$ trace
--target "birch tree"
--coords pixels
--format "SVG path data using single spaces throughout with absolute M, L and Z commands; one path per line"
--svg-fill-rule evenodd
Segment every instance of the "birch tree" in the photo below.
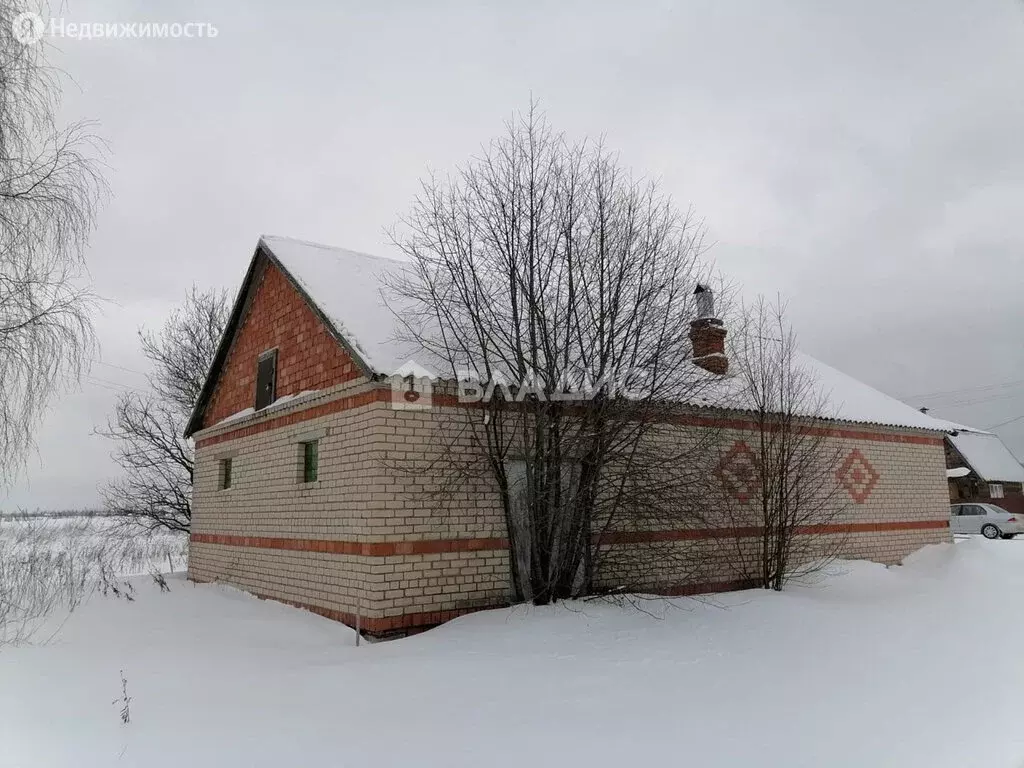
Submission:
M 0 3 L 0 382 L 0 478 L 7 483 L 20 468 L 33 442 L 33 433 L 53 395 L 82 374 L 96 345 L 91 317 L 95 302 L 85 280 L 83 257 L 106 189 L 102 175 L 103 148 L 86 123 L 61 124 L 57 117 L 62 94 L 58 74 L 48 63 L 49 48 L 41 42 L 24 44 L 15 37 L 14 21 L 18 14 L 35 7 L 18 1 Z

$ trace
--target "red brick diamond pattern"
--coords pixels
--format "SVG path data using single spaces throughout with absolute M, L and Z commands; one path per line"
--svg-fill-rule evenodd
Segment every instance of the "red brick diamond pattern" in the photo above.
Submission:
M 880 475 L 858 449 L 854 448 L 846 457 L 836 474 L 837 480 L 846 490 L 856 503 L 862 503 L 868 498 L 878 482 Z
M 715 470 L 715 474 L 720 480 L 727 494 L 743 503 L 748 502 L 753 496 L 756 490 L 758 481 L 758 466 L 757 457 L 746 443 L 742 441 L 736 441 L 726 454 L 722 458 Z

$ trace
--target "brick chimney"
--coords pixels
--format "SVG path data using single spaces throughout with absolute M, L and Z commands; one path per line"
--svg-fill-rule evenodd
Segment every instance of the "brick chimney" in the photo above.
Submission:
M 692 344 L 693 362 L 697 365 L 714 374 L 723 375 L 728 372 L 728 359 L 725 353 L 725 340 L 727 333 L 721 320 L 715 317 L 713 290 L 699 283 L 694 292 L 697 310 L 697 317 L 691 324 L 689 336 Z

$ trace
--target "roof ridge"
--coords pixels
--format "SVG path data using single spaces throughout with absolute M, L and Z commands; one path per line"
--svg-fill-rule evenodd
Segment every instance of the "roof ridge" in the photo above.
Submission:
M 349 254 L 366 258 L 400 264 L 408 264 L 408 261 L 390 256 L 377 255 L 340 246 L 335 246 L 322 243 L 289 236 L 266 234 L 260 234 L 260 241 L 272 246 L 272 241 L 284 241 L 336 252 L 340 251 Z

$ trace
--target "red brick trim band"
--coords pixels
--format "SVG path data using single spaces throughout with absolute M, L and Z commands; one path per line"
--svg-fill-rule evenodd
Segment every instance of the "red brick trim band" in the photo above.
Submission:
M 250 436 L 313 419 L 357 408 L 376 402 L 391 402 L 391 389 L 373 389 L 357 394 L 339 398 L 253 424 L 201 439 L 196 441 L 196 448 L 207 447 L 228 441 Z
M 378 635 L 405 630 L 427 628 L 441 624 L 463 615 L 479 611 L 504 607 L 508 604 L 492 604 L 451 610 L 421 612 L 385 617 L 361 617 L 358 624 L 365 633 Z M 669 596 L 690 596 L 748 589 L 759 585 L 754 580 L 738 580 L 673 586 L 662 586 L 638 590 L 642 593 Z M 271 600 L 309 611 L 352 627 L 356 626 L 357 618 L 354 613 L 327 608 L 250 591 L 250 593 L 261 599 Z M 193 580 L 199 582 L 206 580 Z
M 940 446 L 944 445 L 943 437 L 902 433 L 886 433 L 859 429 L 824 427 L 797 427 L 797 433 L 816 436 L 840 438 L 861 441 Z M 669 420 L 672 424 L 749 431 L 758 431 L 761 427 L 752 420 L 708 417 L 687 414 L 673 417 Z
M 249 548 L 285 550 L 378 557 L 474 551 L 493 551 L 507 549 L 508 541 L 504 538 L 421 540 L 386 542 L 357 542 L 351 541 L 243 536 L 233 535 L 193 533 L 190 538 L 192 544 L 208 544 Z M 697 529 L 662 531 L 615 532 L 601 536 L 600 544 L 607 545 L 760 536 L 762 531 L 759 527 Z M 880 523 L 871 522 L 806 526 L 799 527 L 796 532 L 801 535 L 824 534 L 848 534 L 918 530 L 944 529 L 949 527 L 949 520 L 923 520 Z
M 740 579 L 738 580 L 670 586 L 658 586 L 632 590 L 638 594 L 650 594 L 662 596 L 692 596 L 750 589 L 760 587 L 762 583 L 755 579 Z
M 361 617 L 359 625 L 363 631 L 369 634 L 383 634 L 405 629 L 432 627 L 468 613 L 502 607 L 502 605 L 491 605 L 454 610 L 412 613 L 388 617 Z M 340 622 L 354 628 L 357 624 L 356 614 L 256 592 L 246 589 L 245 591 L 260 599 L 270 600 L 315 613 L 329 619 Z M 192 579 L 195 583 L 206 583 L 218 580 Z
M 198 440 L 195 447 L 201 448 L 283 427 L 379 402 L 389 403 L 393 394 L 390 388 L 376 388 L 359 394 L 341 398 L 228 431 Z M 799 427 L 800 433 L 821 436 L 863 441 L 940 446 L 944 445 L 943 438 L 916 434 L 878 432 L 860 429 L 821 427 Z M 668 421 L 677 425 L 752 431 L 757 431 L 760 427 L 752 419 L 712 417 L 693 414 L 681 414 L 671 417 Z M 440 407 L 467 407 L 451 395 L 436 395 L 431 402 Z
M 888 433 L 868 430 L 833 427 L 815 427 L 797 426 L 796 431 L 801 434 L 877 442 L 893 442 L 897 443 L 942 446 L 944 442 L 943 438 L 902 432 Z M 754 431 L 760 430 L 761 426 L 752 419 L 720 417 L 686 413 L 670 416 L 664 419 L 665 423 L 687 426 Z M 444 407 L 467 407 L 466 403 L 460 403 L 455 395 L 433 395 L 432 405 Z M 766 431 L 772 431 L 777 428 L 766 424 Z
M 190 538 L 191 543 L 210 544 L 250 548 L 289 550 L 378 557 L 389 556 L 489 550 L 501 550 L 507 548 L 507 540 L 502 538 L 455 539 L 384 542 L 357 542 L 351 541 L 242 536 L 233 535 L 192 533 Z
M 760 527 L 751 527 L 690 529 L 684 530 L 659 531 L 615 532 L 602 537 L 601 544 L 644 543 L 670 541 L 711 539 L 737 537 L 739 538 L 760 536 L 764 530 Z M 871 522 L 857 523 L 845 523 L 799 526 L 795 532 L 799 535 L 851 534 L 916 530 L 944 529 L 949 527 L 949 520 L 923 520 L 919 521 L 898 521 L 882 523 Z

